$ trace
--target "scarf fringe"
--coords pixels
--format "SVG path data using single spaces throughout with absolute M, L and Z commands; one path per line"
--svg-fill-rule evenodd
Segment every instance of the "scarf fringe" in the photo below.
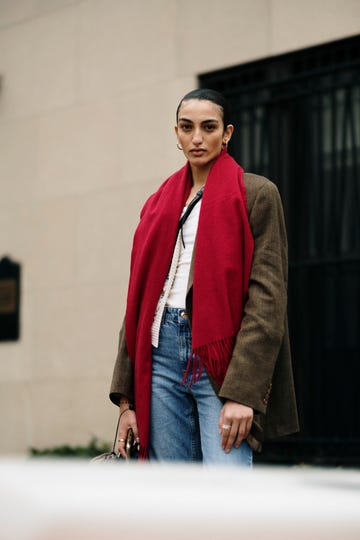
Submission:
M 181 384 L 185 384 L 188 382 L 190 387 L 200 379 L 204 368 L 219 386 L 221 386 L 225 376 L 226 371 L 230 361 L 235 342 L 235 336 L 231 336 L 229 337 L 214 341 L 208 344 L 197 347 L 193 349 L 188 361 Z M 190 371 L 192 370 L 190 381 L 187 381 Z
M 192 352 L 189 357 L 183 377 L 180 384 L 185 385 L 187 382 L 188 376 L 190 372 L 192 366 L 192 373 L 191 377 L 189 381 L 189 387 L 191 387 L 193 383 L 195 383 L 200 380 L 203 370 L 203 364 L 202 360 L 196 352 Z

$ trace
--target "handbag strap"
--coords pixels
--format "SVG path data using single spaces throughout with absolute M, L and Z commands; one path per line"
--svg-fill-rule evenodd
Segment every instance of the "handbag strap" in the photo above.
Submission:
M 184 213 L 181 217 L 179 221 L 178 227 L 178 231 L 181 231 L 181 238 L 183 246 L 185 249 L 185 245 L 183 235 L 183 226 L 195 206 L 201 199 L 203 194 L 204 189 L 204 185 L 196 194 L 195 196 L 192 200 L 187 207 L 185 212 Z
M 116 446 L 118 434 L 120 422 L 120 415 L 119 415 L 117 423 L 116 431 L 115 432 L 115 436 L 113 444 L 112 451 L 113 453 L 118 454 L 118 452 L 116 450 Z

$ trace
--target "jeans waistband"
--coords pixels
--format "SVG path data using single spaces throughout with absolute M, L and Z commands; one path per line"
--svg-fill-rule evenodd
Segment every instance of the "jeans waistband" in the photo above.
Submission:
M 166 321 L 170 321 L 175 322 L 179 324 L 183 324 L 188 321 L 188 315 L 186 309 L 184 308 L 165 307 L 164 310 L 162 318 L 162 323 Z

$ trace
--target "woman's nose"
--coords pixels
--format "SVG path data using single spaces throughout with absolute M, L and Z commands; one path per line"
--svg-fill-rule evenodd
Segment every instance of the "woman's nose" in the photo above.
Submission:
M 193 136 L 193 142 L 194 144 L 198 144 L 202 142 L 202 135 L 200 130 L 195 130 Z

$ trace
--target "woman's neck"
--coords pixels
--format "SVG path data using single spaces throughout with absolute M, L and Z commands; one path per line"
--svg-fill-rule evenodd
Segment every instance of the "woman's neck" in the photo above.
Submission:
M 185 206 L 187 206 L 195 196 L 200 189 L 205 185 L 210 168 L 210 166 L 207 170 L 191 167 L 191 174 L 192 184 L 190 192 L 186 201 Z
M 211 164 L 209 167 L 203 168 L 191 167 L 192 179 L 193 183 L 193 187 L 196 188 L 196 192 L 198 190 L 205 185 L 211 166 Z

